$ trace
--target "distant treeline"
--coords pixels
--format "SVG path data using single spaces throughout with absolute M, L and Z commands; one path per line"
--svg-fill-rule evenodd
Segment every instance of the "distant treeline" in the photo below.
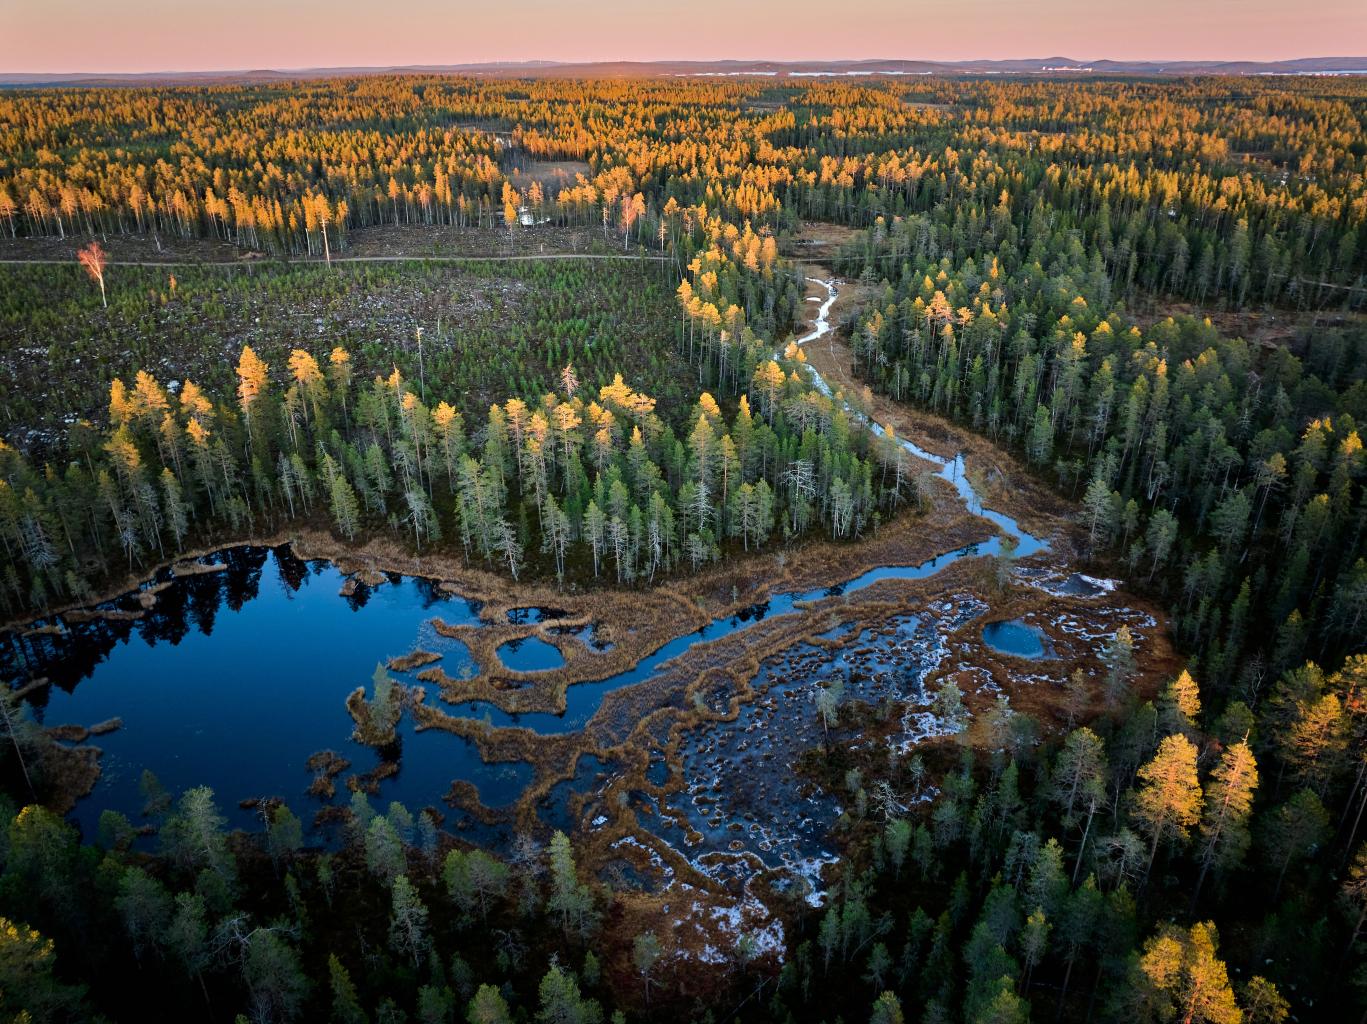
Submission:
M 322 255 L 345 246 L 349 230 L 380 224 L 504 225 L 515 230 L 526 220 L 603 225 L 626 243 L 660 241 L 666 205 L 705 206 L 737 225 L 792 229 L 800 217 L 865 223 L 951 204 L 959 231 L 1001 230 L 1006 209 L 1047 209 L 1051 231 L 1075 231 L 1120 286 L 1173 291 L 1198 301 L 1363 304 L 1367 248 L 1366 83 L 1358 79 L 1118 81 L 925 80 L 881 83 L 660 80 L 648 82 L 492 81 L 406 76 L 208 88 L 23 91 L 0 97 L 11 155 L 0 167 L 0 222 L 11 234 L 50 235 L 144 232 L 218 238 L 273 252 Z M 547 169 L 520 175 L 538 160 Z

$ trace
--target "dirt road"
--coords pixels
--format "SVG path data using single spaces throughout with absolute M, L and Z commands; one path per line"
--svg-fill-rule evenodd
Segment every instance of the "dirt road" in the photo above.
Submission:
M 652 255 L 585 253 L 548 253 L 517 255 L 465 255 L 461 256 L 405 255 L 355 257 L 333 257 L 332 264 L 423 262 L 444 263 L 475 263 L 522 262 L 560 260 L 602 260 L 650 262 L 654 263 L 671 261 L 673 257 Z M 246 268 L 265 265 L 278 266 L 329 265 L 328 261 L 318 258 L 309 258 L 289 260 L 264 257 L 234 261 L 218 260 L 147 261 L 108 260 L 106 266 L 167 268 L 206 267 Z M 52 258 L 18 259 L 2 258 L 0 265 L 75 265 L 73 260 Z

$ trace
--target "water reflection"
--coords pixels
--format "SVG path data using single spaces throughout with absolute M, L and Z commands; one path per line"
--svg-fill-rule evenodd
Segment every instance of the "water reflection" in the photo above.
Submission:
M 89 724 L 121 717 L 124 727 L 95 741 L 103 750 L 101 782 L 74 814 L 88 833 L 105 807 L 136 817 L 143 804 L 137 783 L 145 767 L 172 791 L 209 784 L 227 810 L 243 799 L 278 795 L 302 811 L 309 806 L 307 757 L 318 750 L 334 749 L 362 773 L 378 765 L 377 753 L 352 742 L 346 695 L 367 683 L 376 665 L 421 646 L 440 656 L 443 667 L 454 676 L 469 668 L 469 651 L 458 641 L 441 638 L 424 625 L 436 614 L 449 623 L 477 623 L 479 605 L 445 593 L 433 580 L 395 576 L 340 597 L 344 576 L 328 562 L 299 560 L 287 549 L 240 547 L 222 550 L 202 560 L 223 570 L 177 577 L 165 569 L 138 592 L 99 606 L 107 618 L 38 624 L 65 626 L 61 634 L 0 635 L 0 671 L 11 686 L 46 677 L 51 684 L 32 691 L 30 701 L 42 725 Z M 415 808 L 438 804 L 455 777 L 471 781 L 485 804 L 496 806 L 513 802 L 533 776 L 530 764 L 485 766 L 470 742 L 449 734 L 417 733 L 405 715 L 398 735 L 398 775 L 380 783 L 380 800 L 398 799 Z M 411 673 L 393 672 L 402 684 L 427 688 Z M 252 825 L 249 812 L 233 810 L 233 824 Z M 144 610 L 138 597 L 155 590 L 155 604 Z

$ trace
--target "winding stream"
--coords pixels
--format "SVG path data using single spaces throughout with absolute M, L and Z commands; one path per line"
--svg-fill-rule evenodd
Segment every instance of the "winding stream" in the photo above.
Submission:
M 1016 555 L 1021 558 L 1048 549 L 1048 541 L 1030 534 L 1013 518 L 983 505 L 981 498 L 967 477 L 962 452 L 951 459 L 945 459 L 920 447 L 908 439 L 899 437 L 897 443 L 915 457 L 939 466 L 939 476 L 952 484 L 970 512 L 992 522 L 1017 542 Z M 827 298 L 822 301 L 812 330 L 795 341 L 800 346 L 825 336 L 833 329 L 829 321 L 829 313 L 838 295 L 835 280 L 807 278 L 827 291 Z M 828 397 L 833 395 L 831 387 L 814 367 L 808 365 L 807 370 L 815 387 Z M 886 436 L 883 427 L 844 403 L 856 421 L 866 424 L 877 436 Z
M 420 647 L 441 655 L 441 665 L 452 677 L 471 670 L 468 649 L 435 633 L 430 619 L 478 625 L 478 607 L 421 579 L 393 576 L 384 585 L 341 597 L 342 575 L 327 562 L 302 562 L 284 549 L 235 548 L 210 556 L 228 565 L 223 572 L 175 578 L 166 570 L 155 581 L 169 583 L 153 608 L 138 619 L 59 624 L 62 634 L 0 635 L 0 672 L 9 683 L 45 676 L 53 681 L 30 698 L 42 724 L 93 723 L 119 716 L 123 727 L 92 740 L 104 750 L 101 780 L 73 814 L 89 835 L 105 807 L 137 818 L 144 803 L 137 781 L 146 767 L 172 792 L 196 785 L 211 785 L 226 809 L 249 797 L 280 796 L 299 809 L 308 807 L 306 758 L 317 750 L 335 749 L 362 772 L 376 765 L 375 753 L 350 742 L 351 722 L 343 700 L 353 688 L 367 683 L 375 665 Z M 565 714 L 511 714 L 486 701 L 442 706 L 435 688 L 427 688 L 427 699 L 455 715 L 487 720 L 494 728 L 521 727 L 546 735 L 579 731 L 594 717 L 608 692 L 648 680 L 667 662 L 692 649 L 824 597 L 853 593 L 884 579 L 925 579 L 963 558 L 995 554 L 1002 544 L 997 536 L 914 565 L 878 567 L 835 586 L 781 594 L 670 641 L 625 672 L 569 687 Z M 438 803 L 453 779 L 470 781 L 487 807 L 513 803 L 534 777 L 530 764 L 485 764 L 470 742 L 445 732 L 416 732 L 406 714 L 400 727 L 400 771 L 380 784 L 380 801 L 401 800 L 413 809 Z M 1015 541 L 1021 557 L 1048 547 L 1007 515 L 985 507 L 965 474 L 963 458 L 943 459 L 900 437 L 907 452 L 938 467 L 972 512 L 990 521 Z M 811 279 L 827 291 L 811 331 L 796 340 L 801 345 L 826 335 L 837 293 L 835 281 Z M 139 609 L 134 594 L 103 606 L 121 612 Z M 253 824 L 250 811 L 233 811 L 233 824 Z M 830 396 L 831 387 L 809 366 L 815 387 Z M 410 673 L 391 673 L 407 685 L 424 686 Z

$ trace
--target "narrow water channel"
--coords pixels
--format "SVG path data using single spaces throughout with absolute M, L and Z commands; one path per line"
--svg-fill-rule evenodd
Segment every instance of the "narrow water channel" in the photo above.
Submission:
M 983 505 L 982 499 L 966 475 L 964 457 L 961 452 L 951 459 L 946 459 L 922 448 L 906 438 L 898 437 L 896 442 L 912 455 L 940 467 L 939 476 L 952 484 L 970 512 L 992 522 L 1017 543 L 1016 556 L 1023 557 L 1048 549 L 1048 541 L 1030 534 L 1013 518 Z M 822 301 L 812 330 L 795 341 L 800 346 L 820 338 L 832 330 L 828 315 L 838 295 L 836 281 L 827 279 L 807 278 L 827 291 L 827 298 Z M 865 423 L 877 436 L 886 436 L 883 427 L 845 403 L 845 407 L 858 422 Z M 815 387 L 825 395 L 832 396 L 831 386 L 809 363 L 807 369 Z

